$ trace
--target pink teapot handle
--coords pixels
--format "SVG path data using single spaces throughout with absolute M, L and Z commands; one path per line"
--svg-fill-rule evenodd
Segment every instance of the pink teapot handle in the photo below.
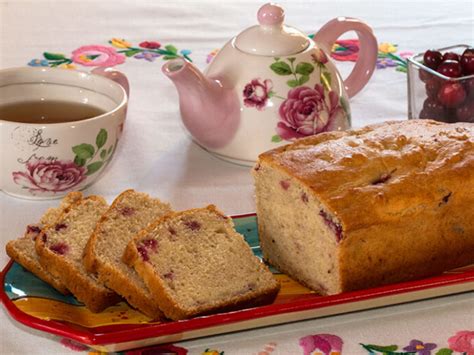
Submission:
M 330 53 L 333 45 L 338 38 L 343 34 L 349 31 L 356 31 L 360 42 L 360 49 L 358 58 L 352 71 L 348 77 L 344 81 L 345 88 L 349 97 L 353 97 L 365 86 L 372 75 L 376 65 L 378 50 L 378 46 L 376 38 L 373 33 L 371 28 L 366 24 L 358 19 L 346 17 L 338 17 L 325 24 L 314 36 L 314 40 L 326 53 Z
M 130 87 L 129 82 L 125 74 L 111 67 L 98 67 L 90 71 L 94 74 L 99 75 L 105 77 L 114 81 L 123 87 L 128 97 L 130 96 Z

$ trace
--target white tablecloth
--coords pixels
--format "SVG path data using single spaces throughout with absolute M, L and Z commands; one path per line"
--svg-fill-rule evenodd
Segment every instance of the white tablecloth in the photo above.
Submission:
M 192 51 L 191 57 L 199 67 L 204 68 L 207 54 L 220 46 L 243 29 L 256 23 L 256 12 L 262 2 L 250 1 L 29 1 L 0 1 L 0 69 L 17 66 L 23 66 L 46 51 L 68 55 L 78 47 L 91 44 L 106 45 L 111 38 L 122 38 L 136 45 L 143 41 L 156 41 Z M 126 187 L 147 192 L 171 203 L 175 209 L 185 209 L 213 203 L 230 215 L 254 211 L 253 188 L 249 169 L 218 160 L 194 144 L 183 130 L 179 118 L 177 94 L 173 85 L 159 70 L 164 61 L 159 58 L 152 62 L 128 57 L 118 68 L 128 75 L 131 85 L 131 96 L 128 117 L 122 141 L 106 174 L 85 193 L 105 195 L 109 202 Z M 474 329 L 474 298 L 472 292 L 460 295 L 344 315 L 189 341 L 177 344 L 199 355 L 207 348 L 217 349 L 228 354 L 250 354 L 263 350 L 266 343 L 272 343 L 276 354 L 301 353 L 297 339 L 308 334 L 328 333 L 337 335 L 344 340 L 343 354 L 368 354 L 358 343 L 383 345 L 398 344 L 400 349 L 414 339 L 438 344 L 438 348 L 447 346 L 447 339 L 458 331 Z M 473 6 L 471 1 L 408 1 L 391 2 L 361 1 L 281 1 L 286 10 L 286 22 L 312 34 L 328 20 L 337 16 L 350 16 L 364 19 L 372 26 L 379 41 L 397 44 L 399 51 L 421 52 L 428 48 L 441 47 L 459 43 L 474 44 L 473 21 Z M 366 88 L 351 100 L 354 127 L 391 119 L 407 119 L 406 75 L 391 68 L 377 70 Z M 57 354 L 71 352 L 44 333 L 31 330 L 12 320 L 2 307 L 0 314 L 0 354 Z M 6 242 L 22 233 L 26 224 L 37 220 L 45 208 L 56 205 L 55 201 L 31 201 L 16 199 L 0 193 L 0 249 L 4 249 Z M 345 76 L 352 64 L 339 62 L 338 67 Z M 3 251 L 0 255 L 0 266 L 6 265 L 8 258 Z

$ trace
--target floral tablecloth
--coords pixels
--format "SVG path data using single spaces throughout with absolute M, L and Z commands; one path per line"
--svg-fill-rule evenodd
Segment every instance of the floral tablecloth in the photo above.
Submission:
M 230 215 L 254 211 L 252 180 L 247 168 L 229 164 L 216 159 L 194 144 L 182 129 L 179 120 L 177 95 L 171 82 L 160 73 L 163 62 L 181 55 L 202 68 L 213 59 L 218 48 L 244 28 L 256 23 L 256 11 L 262 3 L 254 1 L 135 1 L 2 1 L 0 5 L 0 68 L 19 66 L 57 66 L 87 70 L 100 66 L 115 66 L 128 75 L 131 86 L 131 97 L 127 123 L 116 157 L 101 180 L 85 192 L 104 195 L 110 202 L 123 189 L 132 188 L 152 194 L 170 202 L 177 210 L 214 203 Z M 394 306 L 211 337 L 126 352 L 130 354 L 335 354 L 474 354 L 474 297 L 473 292 Z M 357 127 L 390 119 L 407 119 L 406 77 L 403 57 L 434 47 L 442 47 L 458 43 L 474 44 L 472 2 L 460 1 L 409 2 L 338 1 L 282 2 L 287 14 L 286 21 L 310 35 L 331 18 L 343 15 L 361 18 L 371 24 L 380 44 L 377 69 L 367 87 L 351 100 L 353 125 Z M 92 351 L 66 339 L 59 339 L 28 328 L 12 320 L 3 308 L 0 312 L 0 354 L 60 354 L 78 351 L 85 353 Z M 2 249 L 8 240 L 20 235 L 26 223 L 38 219 L 44 209 L 54 205 L 54 201 L 33 202 L 15 199 L 2 193 L 0 197 L 0 237 Z M 350 33 L 336 44 L 331 55 L 344 77 L 349 73 L 359 49 L 354 33 Z M 6 265 L 8 258 L 4 253 L 0 253 L 0 263 Z

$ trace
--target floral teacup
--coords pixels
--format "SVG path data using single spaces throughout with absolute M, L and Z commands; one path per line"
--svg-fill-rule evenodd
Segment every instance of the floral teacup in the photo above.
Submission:
M 40 120 L 26 123 L 17 119 L 9 119 L 6 109 L 0 119 L 0 161 L 2 169 L 0 176 L 0 189 L 6 193 L 18 197 L 33 199 L 48 199 L 61 197 L 69 192 L 86 188 L 95 182 L 112 159 L 121 135 L 126 114 L 128 99 L 128 81 L 124 75 L 111 69 L 95 69 L 92 74 L 67 69 L 45 68 L 16 68 L 0 70 L 0 108 L 22 103 L 41 102 L 64 102 L 76 105 L 92 105 L 98 112 L 95 116 L 75 121 L 69 121 L 67 117 L 57 123 L 46 122 Z

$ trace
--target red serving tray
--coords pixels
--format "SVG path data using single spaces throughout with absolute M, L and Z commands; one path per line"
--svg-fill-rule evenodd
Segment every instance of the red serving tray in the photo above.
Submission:
M 10 260 L 1 273 L 2 288 L 0 292 L 0 298 L 8 312 L 13 318 L 29 327 L 74 340 L 102 351 L 118 351 L 162 343 L 175 342 L 187 339 L 267 326 L 366 309 L 470 291 L 474 291 L 474 265 L 448 272 L 441 275 L 420 280 L 396 284 L 370 289 L 351 292 L 330 296 L 320 296 L 302 287 L 296 287 L 297 292 L 279 296 L 273 304 L 255 308 L 194 318 L 188 320 L 160 323 L 152 322 L 140 324 L 126 324 L 90 326 L 84 326 L 59 319 L 46 319 L 31 315 L 19 308 L 15 302 L 15 298 L 8 294 L 6 279 L 15 264 Z M 237 230 L 246 236 L 248 242 L 258 254 L 259 249 L 255 242 L 256 224 L 255 213 L 233 217 Z M 20 300 L 38 298 L 25 289 Z M 284 275 L 276 275 L 288 282 L 293 282 Z M 286 292 L 283 284 L 281 294 Z M 77 305 L 70 305 L 66 307 L 82 307 Z M 56 297 L 52 294 L 48 299 Z

